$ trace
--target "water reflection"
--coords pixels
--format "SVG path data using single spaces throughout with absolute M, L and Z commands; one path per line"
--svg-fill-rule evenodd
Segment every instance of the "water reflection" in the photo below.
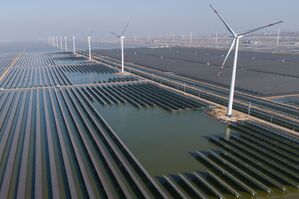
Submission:
M 231 130 L 227 125 L 227 128 L 225 130 L 225 136 L 224 136 L 226 141 L 229 141 L 231 132 Z
M 142 164 L 153 176 L 157 176 L 188 171 L 192 171 L 201 170 L 205 168 L 188 153 L 198 150 L 206 150 L 218 148 L 206 139 L 205 136 L 216 135 L 221 135 L 225 130 L 226 126 L 222 123 L 210 117 L 203 112 L 198 110 L 197 111 L 169 112 L 158 107 L 145 109 L 138 109 L 130 105 L 104 106 L 95 103 L 95 106 Z

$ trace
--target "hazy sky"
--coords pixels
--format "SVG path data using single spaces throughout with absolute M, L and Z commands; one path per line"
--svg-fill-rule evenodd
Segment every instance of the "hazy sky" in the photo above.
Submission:
M 279 26 L 283 29 L 281 30 L 295 31 L 299 31 L 299 26 L 298 22 L 299 16 L 299 0 L 206 0 L 99 0 L 2 0 L 0 8 L 0 23 L 1 27 L 0 36 L 0 40 L 35 40 L 39 38 L 46 38 L 53 35 L 71 35 L 75 34 L 81 37 L 88 35 L 89 32 L 94 29 L 94 37 L 98 37 L 109 36 L 110 31 L 119 32 L 128 21 L 130 24 L 127 35 L 145 35 L 149 32 L 153 35 L 168 34 L 175 32 L 179 34 L 186 34 L 192 31 L 195 34 L 202 34 L 213 33 L 217 31 L 225 32 L 225 28 L 211 10 L 209 6 L 209 2 L 213 4 L 231 25 L 236 31 L 241 30 L 248 29 L 275 21 L 284 20 L 285 22 Z

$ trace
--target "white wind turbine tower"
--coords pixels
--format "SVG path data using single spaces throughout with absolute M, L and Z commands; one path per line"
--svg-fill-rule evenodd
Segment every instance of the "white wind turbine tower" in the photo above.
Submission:
M 60 48 L 62 51 L 63 47 L 62 37 L 60 35 Z
M 65 50 L 67 53 L 68 49 L 67 42 L 67 37 L 65 35 L 64 39 L 65 45 Z
M 91 36 L 88 36 L 88 43 L 89 57 L 90 62 L 92 58 L 91 57 Z
M 244 37 L 244 36 L 262 29 L 270 27 L 283 22 L 284 21 L 281 21 L 264 26 L 253 29 L 240 34 L 235 33 L 232 29 L 220 15 L 213 7 L 211 4 L 210 6 L 214 11 L 216 14 L 224 24 L 228 30 L 232 35 L 233 39 L 229 50 L 226 56 L 218 74 L 218 78 L 219 77 L 224 66 L 230 54 L 234 47 L 235 47 L 235 51 L 233 67 L 231 82 L 230 88 L 229 103 L 228 102 L 227 116 L 230 117 L 232 116 L 233 101 L 234 95 L 235 84 L 236 72 L 238 55 L 239 41 L 240 39 Z
M 56 47 L 55 46 L 55 37 L 52 36 L 52 46 Z
M 173 33 L 172 36 L 172 41 L 174 44 L 175 40 L 175 33 Z
M 280 35 L 280 31 L 281 31 L 279 27 L 278 31 L 277 40 L 277 47 L 279 45 Z
M 92 58 L 91 51 L 91 36 L 94 31 L 91 31 L 88 37 L 88 42 L 89 56 L 89 57 L 90 62 Z
M 125 37 L 124 34 L 129 24 L 129 22 L 125 27 L 121 34 L 119 35 L 112 32 L 110 33 L 112 34 L 116 36 L 116 37 L 120 39 L 121 49 L 121 63 L 122 61 L 121 69 L 121 73 L 124 73 L 124 41 Z
M 72 37 L 73 43 L 73 53 L 76 54 L 76 47 L 75 40 L 75 36 Z
M 56 47 L 59 48 L 58 39 L 57 35 L 56 38 Z

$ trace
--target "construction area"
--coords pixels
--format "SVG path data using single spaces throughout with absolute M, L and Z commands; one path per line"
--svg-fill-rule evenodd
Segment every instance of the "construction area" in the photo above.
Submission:
M 229 121 L 225 116 L 225 112 L 227 89 L 213 85 L 131 63 L 126 63 L 125 73 L 119 73 L 119 60 L 95 53 L 92 61 L 88 61 L 85 50 L 75 54 L 68 52 L 28 53 L 1 56 L 0 61 L 1 65 L 0 94 L 0 198 L 257 198 L 269 197 L 278 198 L 296 198 L 299 194 L 299 153 L 298 124 L 299 110 L 283 104 L 266 100 L 240 92 L 236 93 L 235 114 Z

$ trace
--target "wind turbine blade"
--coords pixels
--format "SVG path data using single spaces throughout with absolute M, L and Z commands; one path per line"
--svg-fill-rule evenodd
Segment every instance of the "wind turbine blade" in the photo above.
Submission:
M 238 35 L 245 35 L 250 33 L 255 32 L 259 30 L 260 30 L 276 25 L 281 23 L 284 21 L 281 21 L 274 23 L 264 26 L 250 30 L 240 34 Z
M 122 37 L 121 36 L 113 32 L 110 32 L 110 33 L 118 38 Z
M 236 34 L 228 24 L 221 16 L 215 8 L 210 4 L 210 6 L 216 14 L 221 20 L 232 35 L 235 36 Z
M 122 36 L 123 36 L 126 30 L 129 25 L 129 24 L 128 22 L 124 29 L 121 35 Z
M 223 69 L 226 62 L 231 52 L 232 51 L 235 44 L 236 38 L 234 38 L 232 42 L 229 50 L 227 54 L 221 67 L 220 68 L 219 72 L 218 73 L 217 78 L 219 78 L 221 74 L 222 70 Z

